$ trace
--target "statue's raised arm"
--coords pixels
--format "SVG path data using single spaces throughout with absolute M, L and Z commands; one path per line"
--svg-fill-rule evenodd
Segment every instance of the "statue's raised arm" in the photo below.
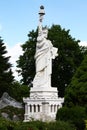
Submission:
M 45 15 L 44 6 L 42 5 L 40 6 L 39 17 L 39 21 L 38 32 L 38 36 L 41 35 L 42 35 L 42 26 L 43 16 Z

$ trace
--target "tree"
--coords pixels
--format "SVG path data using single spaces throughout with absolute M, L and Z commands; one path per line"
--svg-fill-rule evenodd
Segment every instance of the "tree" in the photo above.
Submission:
M 86 111 L 85 113 L 85 108 L 79 106 L 75 106 L 70 108 L 68 107 L 63 107 L 59 109 L 56 116 L 56 120 L 66 121 L 70 122 L 75 125 L 76 129 L 77 130 L 84 130 L 85 128 L 85 121 L 87 117 L 86 115 L 87 115 Z
M 7 92 L 9 91 L 9 87 L 10 87 L 14 79 L 13 75 L 12 77 L 11 64 L 9 62 L 9 58 L 11 57 L 6 57 L 6 52 L 7 54 L 6 47 L 4 44 L 2 39 L 1 38 L 0 36 L 0 97 L 2 95 L 4 91 L 8 91 Z
M 80 64 L 83 58 L 83 54 L 82 53 L 79 44 L 78 46 L 79 40 L 76 41 L 74 38 L 73 39 L 69 33 L 70 30 L 68 30 L 62 29 L 60 25 L 52 25 L 51 29 L 50 27 L 49 30 L 48 39 L 52 41 L 53 46 L 57 47 L 59 51 L 58 52 L 59 56 L 54 60 L 53 61 L 53 65 L 52 82 L 52 86 L 57 87 L 59 91 L 59 96 L 63 97 L 64 95 L 65 89 L 70 82 L 72 77 L 75 72 L 77 68 Z M 29 39 L 22 46 L 23 51 L 24 51 L 23 55 L 20 56 L 18 61 L 17 62 L 17 67 L 21 69 L 17 71 L 21 74 L 23 78 L 22 79 L 23 84 L 30 84 L 34 77 L 35 73 L 35 63 L 34 61 L 35 47 L 37 40 L 36 41 L 37 35 L 37 29 L 36 31 L 32 30 L 28 35 Z
M 24 85 L 28 85 L 31 84 L 32 81 L 34 77 L 35 73 L 35 62 L 34 57 L 35 53 L 35 49 L 37 34 L 37 30 L 36 33 L 33 29 L 32 32 L 31 31 L 28 35 L 29 38 L 28 41 L 24 42 L 26 43 L 22 45 L 22 50 L 24 51 L 23 55 L 20 56 L 18 61 L 17 62 L 17 67 L 21 69 L 17 70 L 20 75 L 22 75 L 22 77 L 23 77 L 21 81 Z
M 49 31 L 49 38 L 52 42 L 55 47 L 58 47 L 58 52 L 59 56 L 53 61 L 53 68 L 52 79 L 52 83 L 53 85 L 51 86 L 57 86 L 59 91 L 59 96 L 63 97 L 65 92 L 65 88 L 67 87 L 70 82 L 73 75 L 80 64 L 83 58 L 83 56 L 82 52 L 78 43 L 81 41 L 77 40 L 76 42 L 75 38 L 72 38 L 70 34 L 69 35 L 70 30 L 66 30 L 61 28 L 61 27 L 57 25 L 53 25 Z
M 71 81 L 70 85 L 67 87 L 65 95 L 65 105 L 70 106 L 79 105 L 80 106 L 87 107 L 87 55 L 85 55 L 85 57 L 81 64 L 77 70 Z
M 16 81 L 14 82 L 13 83 L 11 89 L 9 91 L 9 95 L 18 101 L 23 102 L 23 97 L 28 97 L 29 95 L 29 87 L 27 85 L 23 85 L 21 84 L 17 81 Z

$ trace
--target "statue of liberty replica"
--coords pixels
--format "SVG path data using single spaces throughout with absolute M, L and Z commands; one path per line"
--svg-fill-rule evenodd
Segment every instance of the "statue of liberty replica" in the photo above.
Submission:
M 54 58 L 59 55 L 57 53 L 58 49 L 54 47 L 53 46 L 50 40 L 47 39 L 48 34 L 48 30 L 45 26 L 45 29 L 42 25 L 43 19 L 44 14 L 45 16 L 44 6 L 40 6 L 39 16 L 39 20 L 38 33 L 36 47 L 35 59 L 36 73 L 33 82 L 33 86 L 30 91 L 30 97 L 24 98 L 23 99 L 23 100 L 25 104 L 25 108 L 24 121 L 27 122 L 25 121 L 35 120 L 50 121 L 55 120 L 57 111 L 61 106 L 62 108 L 62 104 L 64 100 L 63 98 L 59 98 L 58 96 L 58 92 L 56 87 L 52 87 L 51 84 L 52 65 L 52 59 L 56 59 Z

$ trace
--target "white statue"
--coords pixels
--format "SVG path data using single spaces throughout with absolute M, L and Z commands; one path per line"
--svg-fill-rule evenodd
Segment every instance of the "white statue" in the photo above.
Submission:
M 39 22 L 38 33 L 36 48 L 35 61 L 36 59 L 36 73 L 35 77 L 33 81 L 33 87 L 51 87 L 51 82 L 52 66 L 52 59 L 56 59 L 54 58 L 58 55 L 57 53 L 58 49 L 54 47 L 53 46 L 50 40 L 47 39 L 48 32 L 47 28 L 42 28 L 41 22 L 42 24 L 43 15 L 45 14 L 43 9 L 45 8 L 42 6 L 39 8 L 41 9 L 39 14 L 40 14 Z

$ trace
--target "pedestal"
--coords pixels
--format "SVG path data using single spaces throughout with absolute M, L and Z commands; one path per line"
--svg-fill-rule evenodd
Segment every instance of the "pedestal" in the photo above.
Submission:
M 57 88 L 51 87 L 47 88 L 41 87 L 43 88 L 37 88 L 33 87 L 35 88 L 31 88 L 30 95 L 31 96 L 27 98 L 23 98 L 23 100 L 25 104 L 25 110 L 24 121 L 27 122 L 25 121 L 36 120 L 47 121 L 51 121 L 55 120 L 56 116 L 57 110 L 62 107 L 62 102 L 63 104 L 64 100 L 63 98 L 58 98 L 58 95 Z

